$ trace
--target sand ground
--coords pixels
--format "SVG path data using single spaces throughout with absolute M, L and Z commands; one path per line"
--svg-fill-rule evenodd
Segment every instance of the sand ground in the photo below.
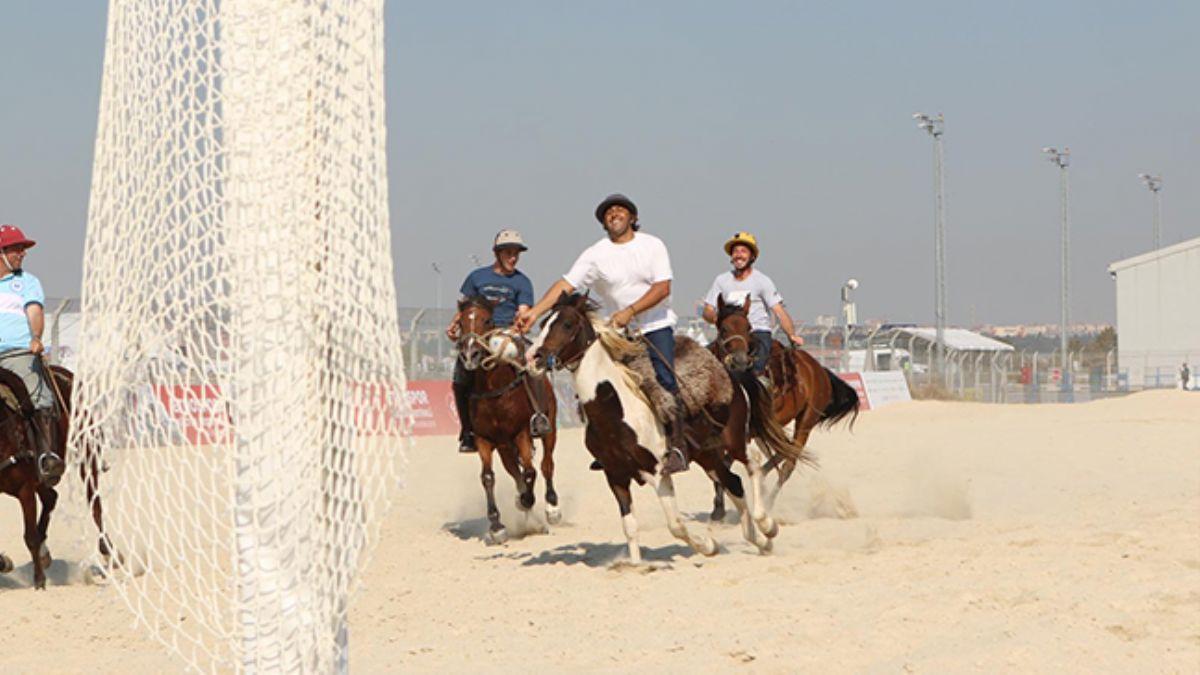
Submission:
M 1069 407 L 913 402 L 863 414 L 852 433 L 842 428 L 815 434 L 811 445 L 822 467 L 793 479 L 775 509 L 783 524 L 773 555 L 758 555 L 732 522 L 709 524 L 710 485 L 697 471 L 676 481 L 691 527 L 711 530 L 723 551 L 710 559 L 693 553 L 670 536 L 651 490 L 634 492 L 646 567 L 621 565 L 627 553 L 615 504 L 602 477 L 585 469 L 589 460 L 578 431 L 564 431 L 556 456 L 565 521 L 548 534 L 522 535 L 509 480 L 499 480 L 502 515 L 514 537 L 506 546 L 486 547 L 481 540 L 486 524 L 477 457 L 456 454 L 452 438 L 421 438 L 411 452 L 406 488 L 394 503 L 351 615 L 352 667 L 359 672 L 519 672 L 554 667 L 568 671 L 929 672 L 1197 672 L 1200 668 L 1200 396 L 1165 390 Z M 28 590 L 30 572 L 15 499 L 0 498 L 0 546 L 20 567 L 0 580 L 0 620 L 7 630 L 0 654 L 4 672 L 142 673 L 177 669 L 157 645 L 133 627 L 132 617 L 111 588 L 84 584 L 75 574 L 82 549 L 67 517 L 51 534 L 51 547 L 58 556 L 47 592 Z

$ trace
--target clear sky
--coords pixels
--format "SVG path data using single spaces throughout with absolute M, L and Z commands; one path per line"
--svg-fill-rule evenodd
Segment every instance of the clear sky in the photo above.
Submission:
M 1140 172 L 1162 173 L 1165 242 L 1200 236 L 1200 40 L 1200 2 L 725 3 L 643 2 L 389 2 L 386 14 L 391 214 L 400 302 L 433 305 L 438 280 L 429 263 L 440 262 L 443 302 L 448 304 L 476 254 L 487 260 L 492 235 L 502 227 L 518 227 L 532 246 L 521 262 L 540 293 L 602 231 L 590 213 L 604 194 L 623 191 L 638 203 L 646 230 L 664 238 L 674 259 L 676 310 L 685 314 L 727 263 L 719 245 L 737 229 L 753 231 L 764 245 L 761 267 L 775 279 L 794 314 L 805 320 L 837 311 L 839 285 L 857 276 L 860 318 L 932 321 L 932 143 L 910 118 L 914 111 L 946 114 L 949 319 L 954 324 L 1058 321 L 1058 184 L 1056 169 L 1039 154 L 1042 146 L 1071 147 L 1073 319 L 1113 321 L 1114 291 L 1106 264 L 1151 248 L 1151 196 L 1135 176 Z M 0 222 L 15 222 L 41 243 L 26 263 L 54 296 L 78 293 L 105 28 L 105 3 L 13 1 L 0 11 Z

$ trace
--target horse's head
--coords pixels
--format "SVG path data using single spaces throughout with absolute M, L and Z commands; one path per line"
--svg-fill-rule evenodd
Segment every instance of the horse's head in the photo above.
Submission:
M 592 315 L 596 309 L 595 304 L 585 295 L 576 293 L 567 295 L 564 291 L 559 297 L 542 325 L 541 331 L 532 348 L 533 353 L 532 366 L 537 371 L 565 367 L 569 368 L 581 358 L 586 350 L 596 340 L 596 332 L 592 325 Z
M 482 296 L 470 296 L 458 302 L 460 332 L 457 344 L 465 368 L 472 370 L 478 368 L 483 358 L 489 354 L 483 337 L 494 329 L 492 316 L 496 303 Z
M 737 372 L 745 372 L 753 366 L 753 352 L 756 347 L 751 337 L 751 325 L 749 319 L 749 313 L 751 298 L 747 297 L 743 305 L 725 303 L 723 296 L 718 296 L 718 308 L 716 350 L 717 356 L 729 370 Z

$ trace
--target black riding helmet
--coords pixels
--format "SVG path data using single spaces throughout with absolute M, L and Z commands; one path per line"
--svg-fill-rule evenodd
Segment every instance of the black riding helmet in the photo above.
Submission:
M 639 230 L 640 226 L 637 222 L 638 211 L 636 206 L 633 201 L 624 195 L 619 193 L 614 193 L 605 198 L 597 207 L 595 211 L 595 217 L 603 226 L 605 213 L 611 206 L 621 206 L 627 209 L 633 217 L 634 222 L 632 226 L 635 231 Z

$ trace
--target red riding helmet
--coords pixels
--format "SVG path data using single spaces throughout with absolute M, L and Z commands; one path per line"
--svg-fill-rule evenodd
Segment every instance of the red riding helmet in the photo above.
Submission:
M 35 246 L 36 242 L 27 238 L 18 226 L 8 224 L 0 225 L 0 249 L 15 247 L 29 248 Z

